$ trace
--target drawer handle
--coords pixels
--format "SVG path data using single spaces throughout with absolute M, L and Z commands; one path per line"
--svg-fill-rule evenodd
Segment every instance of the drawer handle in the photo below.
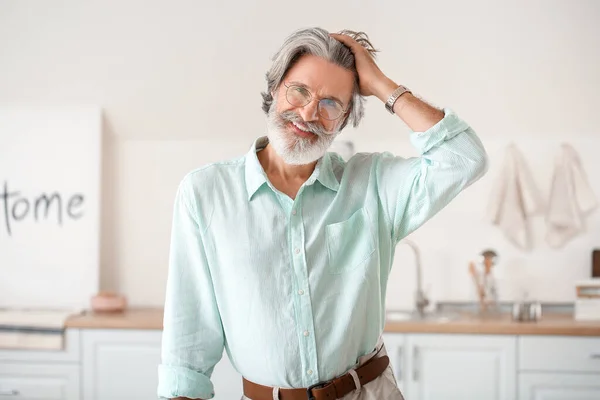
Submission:
M 400 382 L 402 379 L 402 361 L 403 357 L 402 351 L 402 347 L 399 347 L 397 350 L 397 367 L 396 376 L 397 382 Z
M 9 390 L 7 391 L 0 391 L 0 396 L 19 396 L 20 394 L 21 393 L 17 390 Z
M 412 373 L 413 377 L 413 381 L 418 381 L 419 379 L 419 372 L 418 368 L 419 358 L 419 349 L 417 346 L 413 347 L 413 368 Z
M 592 353 L 590 356 L 591 359 L 596 359 L 600 360 L 600 353 Z

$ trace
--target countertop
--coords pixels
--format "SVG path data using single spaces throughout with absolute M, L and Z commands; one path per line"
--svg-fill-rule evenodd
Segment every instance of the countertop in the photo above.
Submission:
M 66 328 L 97 329 L 151 329 L 161 330 L 163 326 L 163 309 L 157 308 L 133 308 L 127 309 L 123 312 L 105 312 L 99 313 L 87 311 L 79 315 L 75 315 L 67 319 L 65 324 Z
M 599 336 L 600 336 L 600 321 L 575 321 L 571 314 L 557 313 L 545 313 L 540 321 L 534 322 L 514 322 L 509 315 L 501 315 L 497 317 L 482 318 L 468 314 L 463 314 L 459 317 L 448 321 L 422 320 L 388 321 L 384 332 L 403 333 L 475 334 L 541 335 Z M 87 312 L 69 318 L 66 323 L 66 328 L 99 329 L 162 329 L 163 315 L 163 310 L 156 308 L 131 308 L 122 313 L 99 313 Z
M 493 334 L 522 335 L 555 335 L 578 336 L 600 336 L 600 321 L 576 321 L 571 314 L 557 313 L 553 314 L 545 313 L 540 320 L 533 322 L 514 322 L 509 314 L 503 314 L 498 316 L 483 318 L 470 314 L 463 314 L 458 318 L 443 322 L 423 320 L 387 321 L 385 328 L 385 332 L 412 333 Z

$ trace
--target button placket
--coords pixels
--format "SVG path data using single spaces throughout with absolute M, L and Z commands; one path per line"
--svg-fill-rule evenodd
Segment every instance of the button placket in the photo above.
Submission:
M 292 207 L 290 221 L 290 242 L 292 246 L 292 264 L 296 281 L 296 285 L 298 296 L 295 296 L 294 304 L 297 309 L 297 316 L 296 325 L 298 330 L 300 340 L 299 344 L 301 357 L 301 364 L 306 372 L 304 383 L 307 386 L 314 384 L 318 378 L 318 373 L 316 351 L 316 344 L 314 332 L 314 327 L 311 300 L 308 289 L 308 272 L 306 260 L 306 250 L 304 247 L 304 227 L 302 222 L 301 189 Z

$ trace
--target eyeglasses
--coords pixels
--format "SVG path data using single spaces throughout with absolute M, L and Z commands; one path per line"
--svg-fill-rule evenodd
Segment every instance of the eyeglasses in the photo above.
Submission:
M 286 100 L 292 105 L 296 107 L 303 107 L 307 105 L 311 102 L 313 97 L 310 91 L 305 87 L 293 84 L 287 85 L 289 84 L 283 83 L 286 88 Z M 342 104 L 337 100 L 329 98 L 319 99 L 318 106 L 318 114 L 323 118 L 330 121 L 338 119 L 348 111 L 344 109 Z

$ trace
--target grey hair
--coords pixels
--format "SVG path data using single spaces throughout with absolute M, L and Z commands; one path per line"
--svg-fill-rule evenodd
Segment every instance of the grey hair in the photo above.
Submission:
M 329 35 L 327 31 L 321 28 L 310 28 L 296 31 L 288 37 L 273 58 L 273 63 L 270 69 L 266 74 L 267 86 L 267 91 L 262 93 L 263 100 L 262 109 L 267 115 L 273 102 L 273 97 L 271 93 L 275 92 L 292 66 L 304 55 L 312 55 L 320 57 L 352 72 L 355 78 L 352 99 L 350 103 L 350 113 L 341 125 L 340 130 L 344 128 L 348 122 L 352 123 L 353 127 L 357 127 L 364 114 L 364 97 L 360 95 L 358 75 L 355 64 L 354 55 L 348 47 Z M 338 32 L 351 37 L 368 50 L 373 57 L 377 51 L 373 46 L 364 32 L 356 32 L 348 30 Z

